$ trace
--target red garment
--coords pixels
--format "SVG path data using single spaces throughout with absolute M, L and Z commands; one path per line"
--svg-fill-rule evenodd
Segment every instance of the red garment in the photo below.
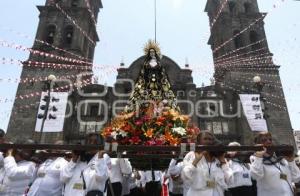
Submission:
M 161 196 L 169 196 L 169 194 L 167 182 L 168 179 L 166 178 L 164 178 L 162 186 Z

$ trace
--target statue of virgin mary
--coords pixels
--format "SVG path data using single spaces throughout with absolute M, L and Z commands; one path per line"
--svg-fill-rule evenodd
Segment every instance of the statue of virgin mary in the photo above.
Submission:
M 140 107 L 150 102 L 163 103 L 164 105 L 177 110 L 176 98 L 172 90 L 171 91 L 171 86 L 167 75 L 165 69 L 164 65 L 161 64 L 161 57 L 162 57 L 159 46 L 156 42 L 149 40 L 145 47 L 144 46 L 145 59 L 143 64 L 139 75 L 135 83 L 134 88 L 129 100 L 130 102 L 129 109 L 130 111 L 135 110 L 136 107 Z

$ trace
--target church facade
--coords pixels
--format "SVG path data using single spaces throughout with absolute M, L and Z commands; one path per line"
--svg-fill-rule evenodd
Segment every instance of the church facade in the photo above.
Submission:
M 212 131 L 217 137 L 226 143 L 230 141 L 237 141 L 243 144 L 252 144 L 253 135 L 246 118 L 243 114 L 241 105 L 239 101 L 239 94 L 258 93 L 264 98 L 265 116 L 269 130 L 273 135 L 276 142 L 294 145 L 293 134 L 279 75 L 279 67 L 272 62 L 272 55 L 269 50 L 264 29 L 263 17 L 265 13 L 259 13 L 257 0 L 229 0 L 216 22 L 213 22 L 221 6 L 218 0 L 208 0 L 205 10 L 208 14 L 211 26 L 211 36 L 208 42 L 212 49 L 215 67 L 214 83 L 210 86 L 197 87 L 193 82 L 192 72 L 187 65 L 181 67 L 168 56 L 162 56 L 161 63 L 165 68 L 172 88 L 182 112 L 189 115 L 194 124 L 202 130 Z M 69 143 L 75 143 L 83 139 L 86 134 L 92 132 L 98 132 L 118 112 L 125 106 L 133 89 L 133 84 L 136 80 L 143 64 L 145 56 L 140 56 L 127 69 L 121 64 L 118 70 L 117 81 L 113 87 L 97 84 L 91 84 L 76 88 L 68 97 L 70 104 L 66 111 L 72 111 L 71 115 L 65 118 L 63 132 L 57 133 L 42 133 L 34 132 L 39 105 L 23 110 L 18 109 L 22 104 L 39 103 L 40 97 L 35 97 L 35 100 L 16 100 L 14 106 L 8 129 L 8 137 L 14 140 L 21 137 L 33 138 L 42 143 L 51 143 L 58 139 L 62 139 Z M 96 18 L 102 5 L 101 0 L 94 0 L 88 8 L 83 0 L 68 0 L 58 4 L 80 23 L 79 25 L 88 35 L 82 33 L 56 8 L 52 1 L 47 0 L 45 6 L 37 6 L 41 13 L 39 25 L 36 38 L 65 50 L 59 51 L 47 45 L 35 42 L 33 48 L 58 55 L 75 58 L 67 52 L 89 59 L 92 63 L 94 52 L 95 44 L 99 39 L 91 17 L 91 11 Z M 58 76 L 80 74 L 92 69 L 90 63 L 74 63 L 80 69 L 64 69 L 60 70 L 48 68 L 36 68 L 24 66 L 21 77 L 23 78 L 38 75 L 46 77 L 51 74 Z M 31 92 L 45 90 L 45 84 L 40 82 L 33 84 L 19 84 L 17 96 Z M 43 57 L 37 57 L 31 53 L 28 61 L 51 62 L 58 64 L 63 64 L 66 62 Z M 260 76 L 263 81 L 269 81 L 257 89 L 251 78 L 256 76 Z M 250 29 L 240 35 L 238 33 L 250 25 Z M 64 86 L 64 81 L 59 81 L 58 86 Z M 233 37 L 235 37 L 225 45 L 222 44 Z M 251 26 L 259 17 L 263 18 Z M 89 77 L 84 77 L 87 81 L 92 79 Z M 79 12 L 82 17 L 77 17 Z M 251 57 L 257 58 L 253 61 Z M 75 84 L 75 80 L 70 80 Z

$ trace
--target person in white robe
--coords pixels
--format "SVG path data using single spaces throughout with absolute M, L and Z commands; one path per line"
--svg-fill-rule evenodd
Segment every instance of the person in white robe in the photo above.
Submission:
M 93 191 L 100 191 L 103 195 L 105 187 L 106 182 L 108 178 L 108 165 L 107 161 L 109 157 L 104 151 L 100 151 L 88 162 L 76 154 L 73 154 L 73 157 L 71 161 L 67 163 L 66 167 L 63 168 L 60 174 L 60 180 L 66 184 L 63 191 L 63 196 L 85 196 L 88 192 Z
M 55 157 L 57 158 L 52 157 L 54 158 L 48 158 L 45 162 L 40 165 L 37 171 L 37 176 L 30 188 L 28 194 L 27 192 L 27 196 L 61 196 L 62 194 L 63 183 L 59 180 L 61 171 L 67 165 L 68 161 L 61 157 Z
M 27 196 L 61 196 L 62 194 L 63 183 L 59 180 L 61 171 L 67 164 L 68 162 L 65 158 L 61 157 L 54 157 L 50 155 L 44 162 L 40 164 L 37 170 L 36 177 L 31 186 L 27 194 Z M 47 152 L 53 153 L 62 153 L 62 151 L 58 150 L 51 150 Z M 60 141 L 55 142 L 55 145 L 62 145 L 64 141 L 58 140 Z
M 167 173 L 169 177 L 169 188 L 170 196 L 182 196 L 184 191 L 183 190 L 183 182 L 181 178 L 181 174 L 183 167 L 183 162 L 176 163 L 178 162 L 174 159 L 172 159 L 169 165 L 169 167 Z
M 257 196 L 293 196 L 294 192 L 293 183 L 299 182 L 300 178 L 300 171 L 296 164 L 294 159 L 293 152 L 283 157 L 277 157 L 275 153 L 271 151 L 268 147 L 273 145 L 272 140 L 272 135 L 268 132 L 260 132 L 255 139 L 255 143 L 264 146 L 264 150 L 257 152 L 252 156 L 250 158 L 251 163 L 250 168 L 251 175 L 257 182 Z
M 141 196 L 145 195 L 145 193 L 143 189 L 142 188 L 142 176 L 141 171 L 139 171 L 135 169 L 133 169 L 133 171 L 129 179 L 129 184 L 130 194 L 128 195 L 133 196 Z
M 86 196 L 91 195 L 89 194 L 103 196 L 105 189 L 105 185 L 107 181 L 108 177 L 108 167 L 111 163 L 110 162 L 110 157 L 103 151 L 92 150 L 88 151 L 82 151 L 73 151 L 71 160 L 62 170 L 60 174 L 60 180 L 65 183 L 63 191 L 64 196 Z M 102 143 L 102 140 L 97 133 L 91 133 L 87 135 L 85 143 L 89 145 L 98 145 Z
M 141 174 L 141 179 L 142 185 L 145 191 L 146 196 L 160 196 L 162 188 L 163 179 L 163 175 L 161 171 L 157 170 L 148 170 L 146 171 L 142 171 Z
M 32 150 L 17 150 L 17 151 L 13 153 L 13 150 L 8 150 L 6 153 L 4 160 L 4 165 L 2 171 L 1 169 L 0 178 L 0 196 L 23 196 L 29 184 L 33 179 L 33 178 L 35 171 L 35 163 L 28 161 L 32 154 Z
M 225 153 L 219 154 L 212 152 L 203 151 L 199 152 L 194 152 L 192 151 L 187 154 L 184 159 L 184 165 L 182 173 L 182 179 L 190 186 L 187 192 L 187 196 L 223 196 L 225 191 L 228 187 L 227 183 L 232 177 L 232 171 L 229 166 L 225 158 Z M 198 135 L 197 140 L 197 144 L 204 145 L 215 145 L 217 141 L 212 133 L 204 131 Z
M 233 177 L 229 183 L 228 181 L 228 186 L 231 196 L 251 196 L 255 195 L 254 188 L 252 182 L 250 171 L 250 166 L 248 162 L 245 160 L 249 159 L 249 156 L 244 156 L 248 154 L 244 154 L 241 152 L 232 151 L 227 153 L 230 158 L 228 162 L 229 166 L 231 169 L 233 173 Z M 229 146 L 239 146 L 241 145 L 237 142 L 232 142 L 227 145 Z
M 122 189 L 124 194 L 129 194 L 130 192 L 130 188 L 126 184 L 128 183 L 123 183 L 124 176 L 130 176 L 132 172 L 132 167 L 128 159 L 120 158 L 112 158 L 110 159 L 109 172 L 109 176 L 110 184 L 107 188 L 107 196 L 111 196 L 112 195 L 117 196 L 121 196 L 122 194 Z M 124 186 L 124 190 L 123 190 L 122 183 Z M 111 193 L 114 192 L 113 194 Z

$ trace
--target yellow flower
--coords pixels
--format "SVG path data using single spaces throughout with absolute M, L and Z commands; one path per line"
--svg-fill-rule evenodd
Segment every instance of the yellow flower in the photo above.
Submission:
M 178 117 L 179 115 L 179 113 L 173 109 L 172 108 L 169 112 L 169 114 L 173 117 Z
M 131 118 L 135 115 L 135 112 L 132 112 L 128 113 L 122 113 L 117 115 L 115 119 L 120 121 L 121 120 L 127 120 Z
M 146 137 L 151 138 L 153 137 L 153 129 L 148 129 L 144 134 Z
M 189 121 L 189 116 L 187 115 L 180 115 L 179 118 L 180 120 L 186 123 Z

